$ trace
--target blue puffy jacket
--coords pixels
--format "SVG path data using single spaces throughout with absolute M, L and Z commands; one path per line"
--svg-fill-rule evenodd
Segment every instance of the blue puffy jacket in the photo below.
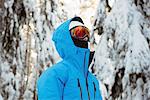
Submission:
M 55 44 L 57 50 L 59 54 L 63 60 L 44 71 L 38 80 L 37 85 L 38 95 L 38 99 L 41 100 L 102 100 L 102 98 L 99 89 L 99 85 L 98 81 L 95 76 L 91 74 L 88 70 L 89 56 L 90 52 L 89 49 L 81 48 L 75 46 L 71 38 L 69 28 L 69 24 L 71 20 L 72 19 L 68 20 L 59 26 L 54 32 L 53 36 L 53 40 Z

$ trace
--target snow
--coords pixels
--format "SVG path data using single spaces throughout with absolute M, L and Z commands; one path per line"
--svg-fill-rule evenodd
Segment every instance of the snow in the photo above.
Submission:
M 118 96 L 114 97 L 119 99 L 123 99 L 127 98 L 129 100 L 133 99 L 134 100 L 140 100 L 149 98 L 148 94 L 146 94 L 146 91 L 140 88 L 148 89 L 143 85 L 148 84 L 149 84 L 150 81 L 144 82 L 144 77 L 148 80 L 149 80 L 150 64 L 150 48 L 146 38 L 150 38 L 148 34 L 149 34 L 147 26 L 150 24 L 146 22 L 147 20 L 142 13 L 138 10 L 133 1 L 127 0 L 118 0 L 113 4 L 112 9 L 111 11 L 106 13 L 105 8 L 105 2 L 102 0 L 100 0 L 100 2 L 97 14 L 97 22 L 96 27 L 102 27 L 104 32 L 102 34 L 100 38 L 100 39 L 95 56 L 95 65 L 97 69 L 95 73 L 96 73 L 97 77 L 102 81 L 103 87 L 107 88 L 105 85 L 106 84 L 108 85 L 108 90 L 104 89 L 103 90 L 104 93 L 103 97 L 105 97 L 110 100 L 114 99 L 113 94 Z M 125 68 L 124 75 L 118 76 L 123 78 L 121 78 L 121 83 L 123 88 L 123 92 L 119 94 L 115 93 L 112 93 L 112 87 L 116 85 L 115 80 L 118 74 L 119 70 L 122 70 L 122 68 Z M 130 77 L 133 76 L 137 77 L 137 79 L 134 83 L 130 82 Z M 135 88 L 131 88 L 132 83 L 133 84 L 137 84 Z M 119 80 L 120 79 L 116 80 L 119 84 Z M 144 76 L 140 76 L 141 73 Z M 141 27 L 143 26 L 144 28 Z
M 2 44 L 3 40 L 5 40 L 4 46 L 5 45 L 7 46 L 8 42 L 7 42 L 11 37 L 9 38 L 4 38 L 5 34 L 8 37 L 9 33 L 3 33 L 0 37 L 0 48 L 2 48 L 0 51 L 0 81 L 3 81 L 0 85 L 1 90 L 3 91 L 0 91 L 0 100 L 1 100 L 1 98 L 9 100 L 16 100 L 20 98 L 24 99 L 25 100 L 30 100 L 34 99 L 34 93 L 36 93 L 36 81 L 42 71 L 56 62 L 59 59 L 54 55 L 56 54 L 56 50 L 55 50 L 51 39 L 50 38 L 52 37 L 52 33 L 58 24 L 60 24 L 63 17 L 60 14 L 61 11 L 59 7 L 57 7 L 58 3 L 59 2 L 55 0 L 51 6 L 52 1 L 46 0 L 47 1 L 33 0 L 27 0 L 19 1 L 9 0 L 5 0 L 5 8 L 9 8 L 7 11 L 6 9 L 3 17 L 6 17 L 10 18 L 10 30 L 9 30 L 11 35 L 12 33 L 12 43 L 9 44 L 7 48 L 12 46 L 12 48 L 9 48 L 12 53 L 12 54 L 7 52 L 4 48 Z M 21 16 L 17 14 L 13 11 L 12 7 L 13 3 L 21 8 L 14 7 L 15 11 L 21 10 L 25 10 L 25 16 Z M 8 93 L 8 97 L 3 94 Z M 17 33 L 14 33 L 14 28 Z
M 110 7 L 113 7 L 113 3 L 114 5 L 115 0 L 108 0 Z
M 0 93 L 0 100 L 3 100 L 3 98 Z

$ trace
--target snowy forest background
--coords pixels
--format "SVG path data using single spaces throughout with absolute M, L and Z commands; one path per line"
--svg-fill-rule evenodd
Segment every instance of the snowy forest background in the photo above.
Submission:
M 51 39 L 54 31 L 56 27 L 66 20 L 77 15 L 78 16 L 82 17 L 85 23 L 91 31 L 91 44 L 94 45 L 96 52 L 94 58 L 90 67 L 100 82 L 100 87 L 102 94 L 104 100 L 150 100 L 150 0 L 0 0 L 0 100 L 37 100 L 36 89 L 36 81 L 40 74 L 47 68 L 59 61 L 60 59 L 56 51 Z

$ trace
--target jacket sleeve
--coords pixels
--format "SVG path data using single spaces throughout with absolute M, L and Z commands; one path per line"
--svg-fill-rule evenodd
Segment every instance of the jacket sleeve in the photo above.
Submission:
M 66 83 L 64 83 L 65 79 L 56 73 L 58 72 L 56 71 L 59 71 L 59 69 L 55 70 L 55 69 L 50 70 L 52 69 L 49 70 L 49 69 L 45 71 L 38 80 L 37 84 L 38 100 L 62 100 L 64 84 Z
M 102 100 L 101 89 L 100 85 L 97 79 L 98 89 L 98 94 L 97 98 L 100 100 Z

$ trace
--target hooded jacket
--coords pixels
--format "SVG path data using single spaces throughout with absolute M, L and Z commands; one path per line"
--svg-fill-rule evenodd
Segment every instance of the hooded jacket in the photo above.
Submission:
M 53 38 L 52 38 L 55 44 L 57 50 L 60 56 L 63 60 L 44 71 L 38 80 L 37 83 L 38 99 L 41 100 L 102 100 L 101 93 L 100 95 L 99 85 L 98 81 L 95 76 L 91 74 L 88 70 L 88 67 L 90 50 L 85 48 L 76 47 L 74 44 L 70 35 L 69 26 L 71 20 L 72 19 L 68 20 L 62 24 L 55 30 L 53 34 Z

